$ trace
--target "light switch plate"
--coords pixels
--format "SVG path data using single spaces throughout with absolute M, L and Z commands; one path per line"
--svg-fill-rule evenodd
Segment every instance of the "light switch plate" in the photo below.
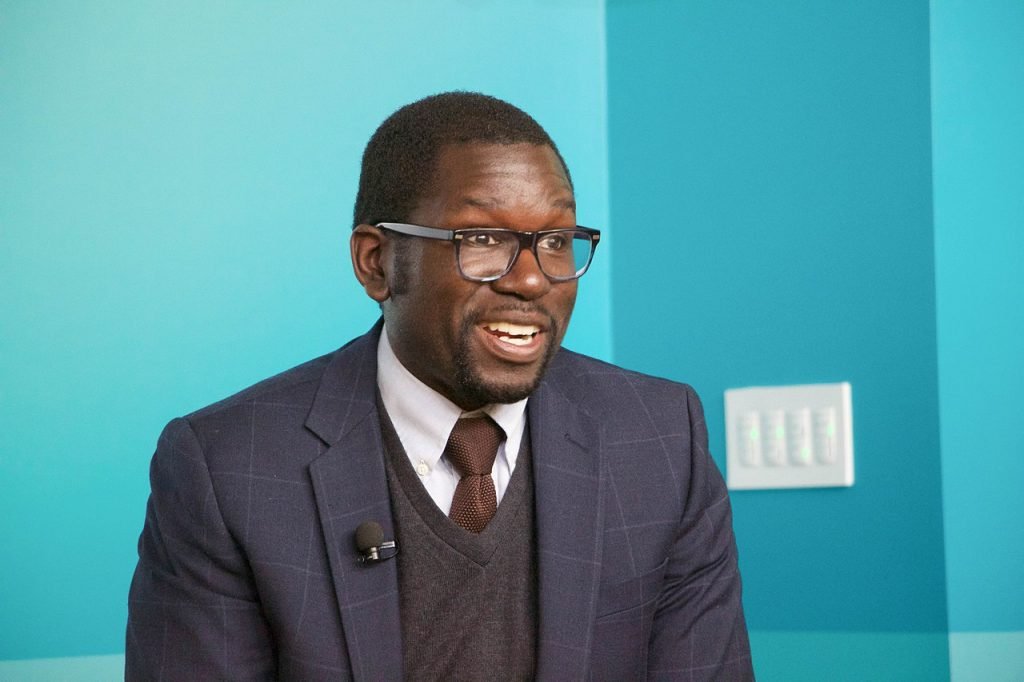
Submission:
M 727 465 L 727 483 L 730 490 L 852 486 L 854 481 L 852 407 L 850 383 L 844 383 L 728 389 L 725 393 Z

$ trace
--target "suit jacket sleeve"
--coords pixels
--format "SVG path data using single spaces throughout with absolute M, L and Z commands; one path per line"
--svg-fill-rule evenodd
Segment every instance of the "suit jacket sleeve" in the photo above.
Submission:
M 245 556 L 224 523 L 201 444 L 188 421 L 181 419 L 171 422 L 161 436 L 151 466 L 151 490 L 144 527 L 139 543 L 139 561 L 130 589 L 126 652 L 126 680 L 196 680 L 200 679 L 237 680 L 273 679 L 275 675 L 274 648 Z
M 724 482 L 708 451 L 706 426 L 700 401 L 693 389 L 686 386 L 686 398 L 691 434 L 689 446 L 689 474 L 683 496 L 685 502 L 675 541 L 669 553 L 663 588 L 655 613 L 649 652 L 648 673 L 650 679 L 725 680 L 753 680 L 753 675 L 741 599 L 741 587 L 729 500 Z

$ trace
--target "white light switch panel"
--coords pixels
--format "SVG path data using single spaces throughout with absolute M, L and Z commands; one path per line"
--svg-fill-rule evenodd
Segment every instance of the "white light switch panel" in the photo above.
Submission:
M 852 486 L 854 482 L 851 385 L 845 383 L 732 389 L 725 391 L 727 464 L 727 482 L 730 489 L 754 489 Z

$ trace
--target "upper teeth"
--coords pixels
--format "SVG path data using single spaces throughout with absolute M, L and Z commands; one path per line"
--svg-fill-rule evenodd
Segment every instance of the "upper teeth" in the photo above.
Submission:
M 489 322 L 485 325 L 489 330 L 515 336 L 527 336 L 535 334 L 539 332 L 540 328 L 534 325 L 521 325 L 508 322 Z

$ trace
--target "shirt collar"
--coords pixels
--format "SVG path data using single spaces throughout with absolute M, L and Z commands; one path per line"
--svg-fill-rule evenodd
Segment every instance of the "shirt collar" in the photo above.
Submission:
M 377 379 L 382 401 L 404 448 L 412 461 L 423 461 L 433 467 L 441 457 L 455 423 L 461 416 L 483 412 L 490 416 L 506 433 L 505 455 L 513 466 L 518 452 L 525 424 L 525 410 L 528 398 L 512 403 L 493 403 L 471 413 L 464 413 L 462 409 L 415 377 L 398 359 L 392 350 L 385 325 L 381 333 L 377 351 L 378 368 Z

